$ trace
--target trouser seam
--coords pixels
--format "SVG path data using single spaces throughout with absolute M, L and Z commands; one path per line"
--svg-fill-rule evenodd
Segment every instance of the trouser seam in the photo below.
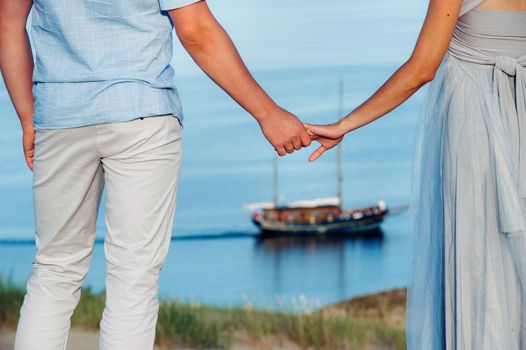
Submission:
M 103 158 L 103 155 L 101 150 L 99 146 L 99 138 L 98 129 L 98 125 L 94 125 L 95 139 L 95 147 L 98 153 L 99 157 L 99 159 Z

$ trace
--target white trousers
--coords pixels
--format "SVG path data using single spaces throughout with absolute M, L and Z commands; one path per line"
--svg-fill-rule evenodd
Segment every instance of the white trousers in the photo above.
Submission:
M 106 267 L 106 302 L 100 325 L 100 350 L 147 350 L 153 348 L 158 312 L 158 278 L 166 257 L 171 239 L 177 188 L 182 157 L 182 127 L 178 118 L 171 115 L 138 118 L 127 122 L 62 129 L 36 130 L 33 181 L 34 208 L 36 231 L 36 253 L 33 263 L 33 272 L 28 282 L 15 339 L 15 350 L 62 350 L 66 348 L 71 316 L 79 301 L 81 285 L 86 275 L 92 255 L 96 229 L 96 220 L 102 189 L 106 188 L 106 234 L 104 244 Z

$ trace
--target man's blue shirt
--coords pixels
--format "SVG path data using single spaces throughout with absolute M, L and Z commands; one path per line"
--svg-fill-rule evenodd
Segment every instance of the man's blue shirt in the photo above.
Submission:
M 66 128 L 126 121 L 141 117 L 169 114 L 183 118 L 181 104 L 174 81 L 174 71 L 170 64 L 173 53 L 172 33 L 173 25 L 167 13 L 162 11 L 185 6 L 200 0 L 34 0 L 31 27 L 31 36 L 36 58 L 33 80 L 33 93 L 35 100 L 34 129 L 47 129 Z

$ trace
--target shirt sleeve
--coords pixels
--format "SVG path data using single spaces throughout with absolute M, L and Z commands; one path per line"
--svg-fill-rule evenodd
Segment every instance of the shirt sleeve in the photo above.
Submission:
M 187 6 L 198 2 L 203 0 L 159 0 L 161 10 L 164 11 L 171 10 Z

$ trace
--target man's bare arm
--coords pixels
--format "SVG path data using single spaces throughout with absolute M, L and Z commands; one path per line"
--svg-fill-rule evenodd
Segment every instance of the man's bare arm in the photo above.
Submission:
M 32 0 L 0 0 L 0 69 L 9 94 L 19 118 L 24 135 L 23 142 L 24 152 L 28 166 L 32 169 L 33 165 L 33 143 L 34 133 L 33 120 L 34 104 L 32 90 L 33 59 L 30 45 L 26 29 L 26 23 L 32 4 Z
M 205 1 L 202 1 L 185 7 L 169 11 L 177 34 L 184 47 L 198 65 L 209 77 L 257 120 L 261 127 L 264 134 L 280 155 L 292 152 L 310 144 L 310 138 L 298 118 L 278 106 L 265 92 L 250 74 L 229 36 L 213 16 Z

